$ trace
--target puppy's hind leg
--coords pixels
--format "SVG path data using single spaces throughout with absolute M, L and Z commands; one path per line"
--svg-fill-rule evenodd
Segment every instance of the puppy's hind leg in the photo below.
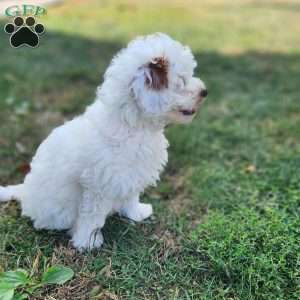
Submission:
M 139 195 L 136 195 L 136 196 L 126 202 L 122 207 L 119 212 L 120 215 L 128 218 L 134 221 L 139 222 L 151 216 L 153 211 L 152 206 L 151 204 L 140 203 L 139 200 Z

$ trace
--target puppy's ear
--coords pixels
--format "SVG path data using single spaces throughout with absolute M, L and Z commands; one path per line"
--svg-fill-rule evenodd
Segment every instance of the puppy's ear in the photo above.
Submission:
M 154 59 L 146 66 L 146 75 L 145 85 L 149 88 L 155 90 L 161 90 L 167 88 L 168 88 L 168 70 L 169 64 L 167 60 L 163 57 L 159 57 Z
M 159 57 L 154 59 L 150 62 L 140 67 L 137 71 L 132 80 L 130 84 L 130 89 L 133 96 L 136 100 L 138 106 L 143 110 L 148 113 L 152 113 L 153 114 L 158 113 L 164 109 L 164 105 L 167 103 L 165 90 L 166 91 L 168 87 L 168 74 L 169 64 L 167 60 L 163 57 Z

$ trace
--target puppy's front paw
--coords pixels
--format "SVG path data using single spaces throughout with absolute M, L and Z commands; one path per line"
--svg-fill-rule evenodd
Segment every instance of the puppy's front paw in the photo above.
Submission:
M 134 206 L 130 206 L 122 210 L 120 214 L 134 221 L 138 222 L 142 221 L 147 218 L 151 216 L 153 212 L 152 205 L 150 204 L 138 203 Z
M 72 239 L 71 241 L 73 246 L 80 251 L 91 250 L 95 248 L 99 248 L 102 246 L 103 242 L 103 236 L 100 230 L 96 230 L 91 234 L 80 232 L 73 234 Z

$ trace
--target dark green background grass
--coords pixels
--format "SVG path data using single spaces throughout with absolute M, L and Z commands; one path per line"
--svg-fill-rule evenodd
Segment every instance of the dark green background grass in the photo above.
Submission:
M 209 97 L 198 117 L 190 126 L 172 126 L 166 131 L 170 142 L 170 161 L 158 187 L 147 191 L 143 199 L 154 204 L 155 217 L 140 225 L 115 217 L 109 218 L 104 230 L 105 244 L 102 250 L 80 255 L 69 247 L 67 234 L 62 232 L 35 231 L 28 219 L 20 217 L 16 204 L 2 205 L 0 220 L 0 265 L 3 270 L 24 267 L 36 275 L 49 265 L 55 263 L 72 266 L 76 273 L 76 278 L 65 286 L 38 291 L 34 299 L 91 299 L 91 291 L 101 299 L 300 299 L 300 94 L 299 90 L 300 70 L 300 4 L 296 1 L 187 1 L 91 1 L 66 1 L 63 5 L 48 8 L 48 16 L 40 19 L 47 29 L 38 49 L 12 49 L 4 32 L 0 34 L 0 184 L 19 182 L 37 146 L 52 128 L 84 110 L 85 106 L 93 101 L 96 86 L 102 81 L 102 75 L 114 54 L 136 35 L 159 31 L 167 32 L 177 39 L 191 46 L 199 65 L 196 72 L 208 85 Z

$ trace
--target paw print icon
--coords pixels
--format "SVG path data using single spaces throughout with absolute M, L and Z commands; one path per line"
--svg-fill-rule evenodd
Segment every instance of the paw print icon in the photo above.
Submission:
M 39 36 L 45 32 L 45 29 L 43 25 L 39 23 L 36 23 L 35 19 L 31 16 L 27 17 L 24 22 L 24 19 L 19 16 L 14 19 L 13 23 L 9 23 L 5 25 L 4 30 L 7 34 L 10 34 L 10 43 L 12 47 L 17 48 L 24 45 L 31 47 L 37 47 L 39 44 Z

